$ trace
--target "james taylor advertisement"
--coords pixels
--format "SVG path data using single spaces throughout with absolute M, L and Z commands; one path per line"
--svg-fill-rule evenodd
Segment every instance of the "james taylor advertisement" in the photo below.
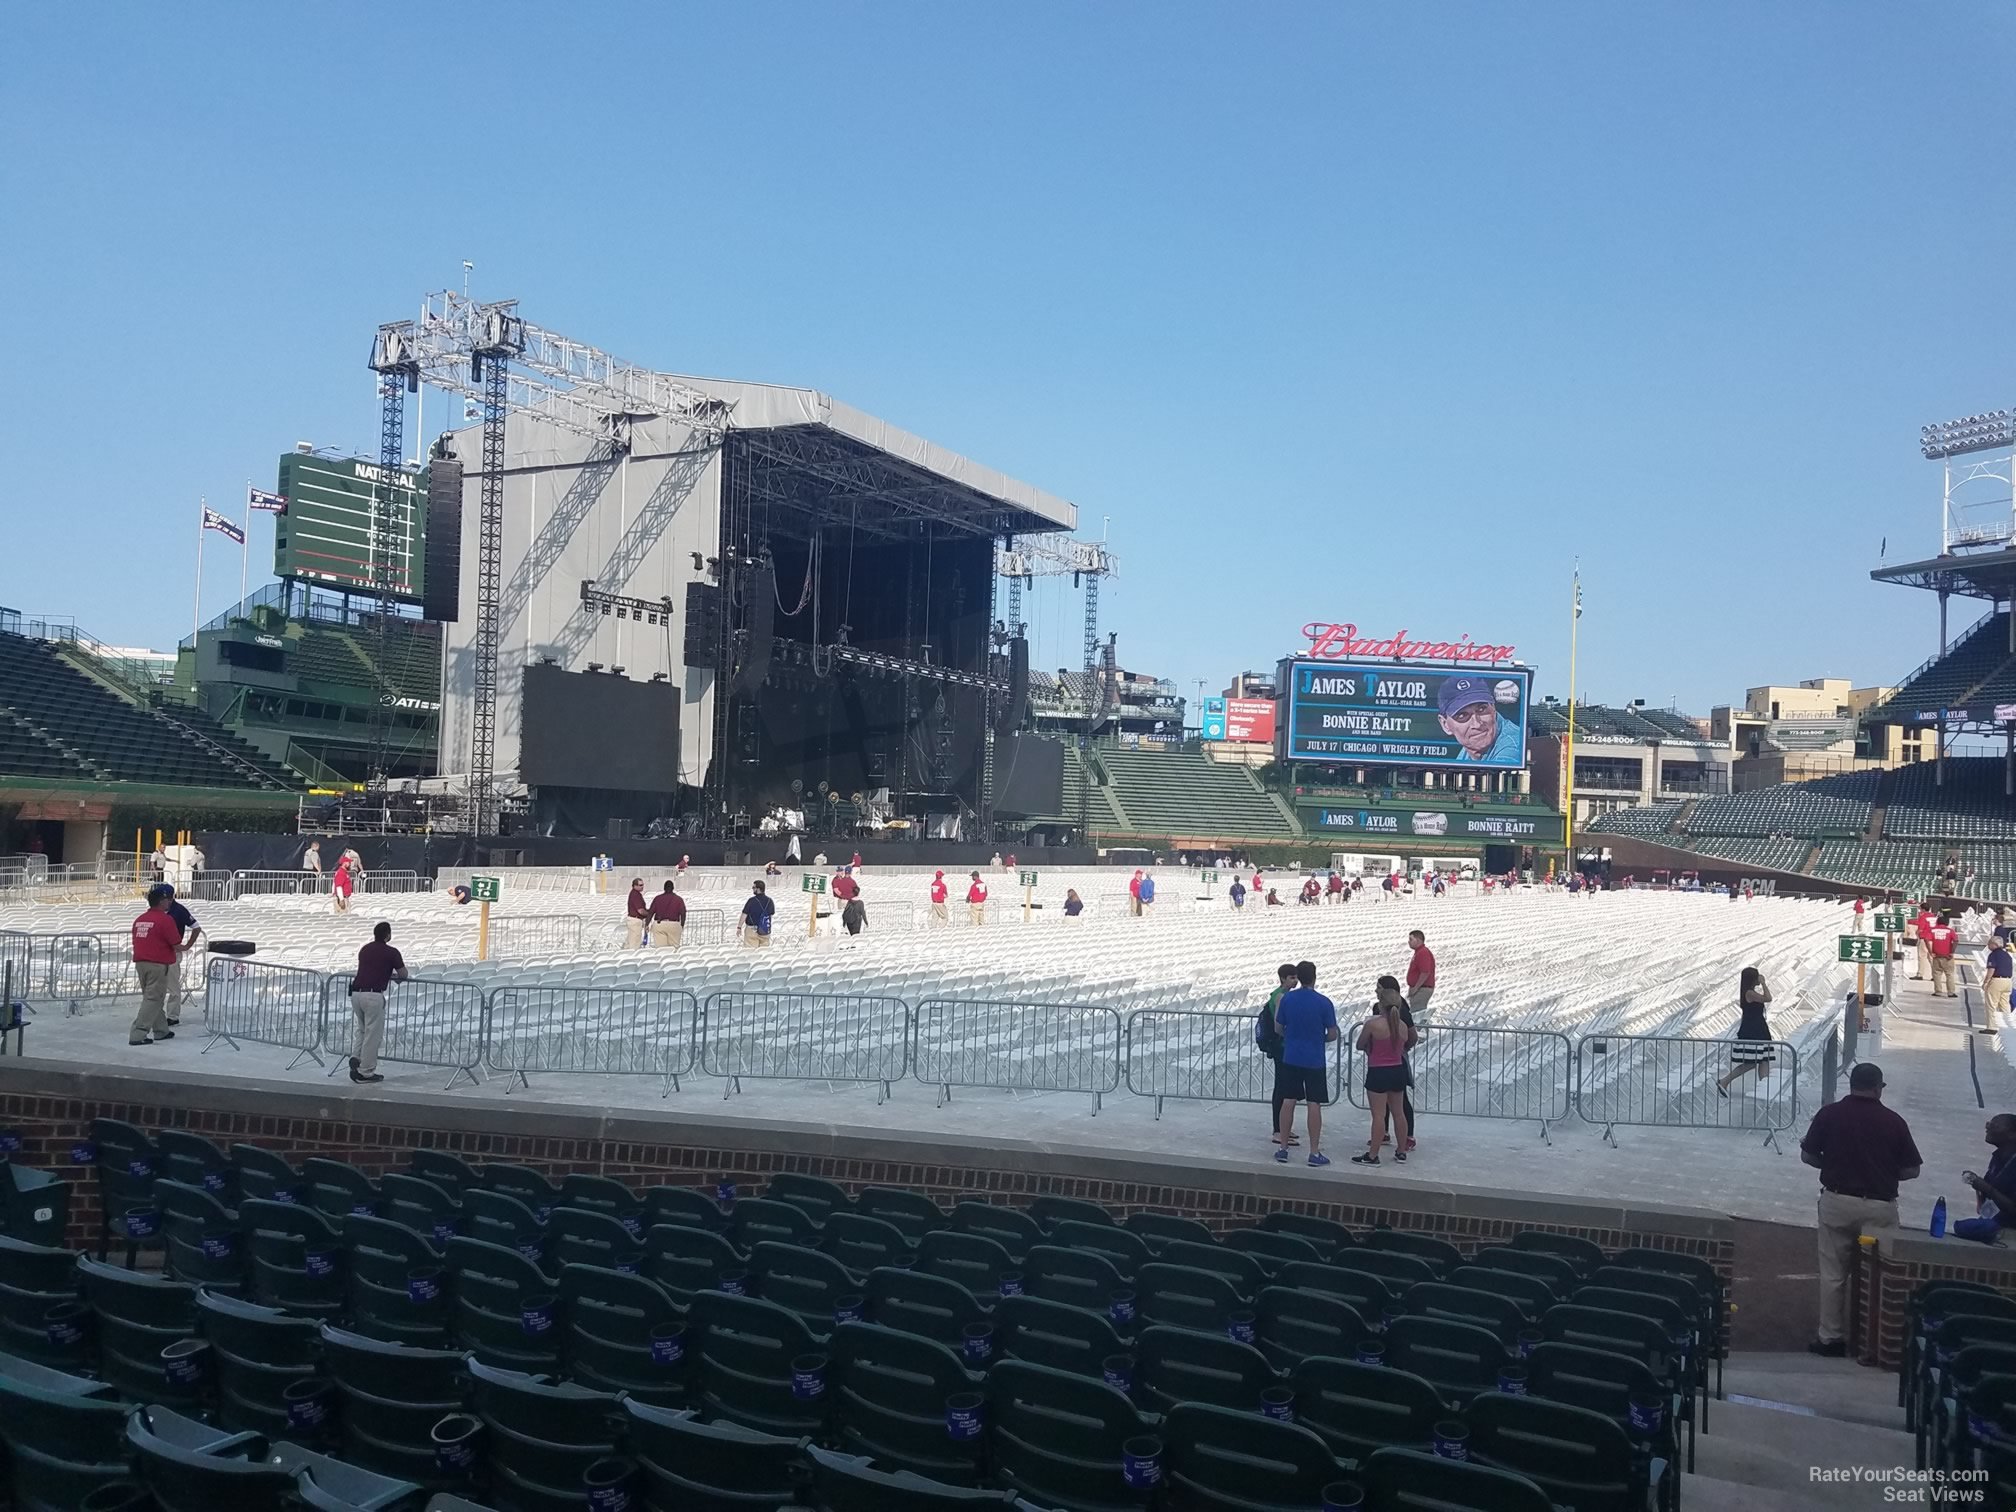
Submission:
M 1446 671 L 1403 666 L 1359 666 L 1330 662 L 1292 664 L 1286 753 L 1289 759 L 1430 765 L 1512 769 L 1525 764 L 1525 718 L 1530 674 L 1522 670 Z

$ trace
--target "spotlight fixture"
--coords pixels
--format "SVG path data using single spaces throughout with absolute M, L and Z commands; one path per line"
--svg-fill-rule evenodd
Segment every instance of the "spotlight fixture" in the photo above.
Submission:
M 2016 446 L 2016 409 L 2006 408 L 1992 412 L 1967 416 L 1960 419 L 1925 426 L 1921 430 L 1921 450 L 1926 459 L 1937 459 L 1976 452 Z

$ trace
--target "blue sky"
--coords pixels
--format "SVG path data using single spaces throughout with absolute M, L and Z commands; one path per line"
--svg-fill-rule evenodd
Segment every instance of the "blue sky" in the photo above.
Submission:
M 531 319 L 663 369 L 813 386 L 1076 502 L 1123 562 L 1104 602 L 1125 664 L 1193 683 L 1272 663 L 1310 619 L 1513 644 L 1565 693 L 1570 559 L 1583 564 L 1582 696 L 1707 708 L 1754 683 L 1823 675 L 1894 681 L 1933 649 L 1932 599 L 1867 581 L 1884 536 L 1893 560 L 1937 549 L 1938 471 L 1915 450 L 1920 424 L 2016 402 L 2008 270 L 2016 229 L 2016 12 L 2001 4 L 861 5 L 216 4 L 13 7 L 0 51 L 0 202 L 12 353 L 0 373 L 0 452 L 6 463 L 0 603 L 74 618 L 104 639 L 165 645 L 189 628 L 197 497 L 236 501 L 296 439 L 376 451 L 368 335 L 476 262 L 475 294 L 519 298 Z M 1078 603 L 1053 587 L 1031 599 L 1037 667 L 1077 661 Z M 205 612 L 236 594 L 236 553 L 212 536 Z

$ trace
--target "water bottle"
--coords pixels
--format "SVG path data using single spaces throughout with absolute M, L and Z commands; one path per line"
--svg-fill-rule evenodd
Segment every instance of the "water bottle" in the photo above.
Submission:
M 1936 1200 L 1932 1213 L 1929 1232 L 1932 1238 L 1944 1238 L 1947 1227 L 1947 1206 L 1943 1196 Z

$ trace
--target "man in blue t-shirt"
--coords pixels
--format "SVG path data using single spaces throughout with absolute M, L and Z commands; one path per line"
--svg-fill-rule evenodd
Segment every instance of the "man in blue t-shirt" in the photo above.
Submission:
M 1155 885 L 1152 874 L 1144 873 L 1140 881 L 1137 896 L 1141 907 L 1139 911 L 1145 915 L 1148 908 L 1152 906 L 1155 895 Z
M 1328 1095 L 1326 1068 L 1328 1043 L 1338 1038 L 1338 1026 L 1333 1001 L 1314 990 L 1316 967 L 1306 960 L 1294 967 L 1298 986 L 1282 995 L 1275 1009 L 1275 1023 L 1282 1042 L 1276 1089 L 1281 1101 L 1276 1162 L 1287 1163 L 1297 1102 L 1308 1103 L 1308 1165 L 1316 1167 L 1327 1166 L 1331 1161 L 1320 1152 L 1322 1114 Z

